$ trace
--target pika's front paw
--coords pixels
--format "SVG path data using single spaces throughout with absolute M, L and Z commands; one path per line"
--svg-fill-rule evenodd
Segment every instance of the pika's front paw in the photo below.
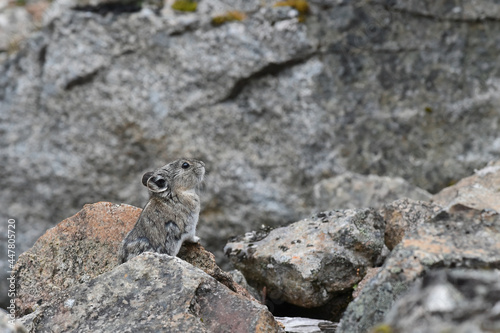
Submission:
M 194 236 L 187 241 L 194 243 L 199 243 L 200 239 L 198 236 Z

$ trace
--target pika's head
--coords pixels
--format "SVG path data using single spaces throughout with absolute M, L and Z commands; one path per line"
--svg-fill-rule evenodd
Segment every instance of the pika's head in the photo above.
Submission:
M 203 162 L 195 159 L 182 158 L 174 161 L 154 171 L 145 173 L 142 179 L 143 186 L 147 186 L 151 193 L 166 197 L 174 193 L 193 190 L 202 182 L 205 174 L 205 166 Z

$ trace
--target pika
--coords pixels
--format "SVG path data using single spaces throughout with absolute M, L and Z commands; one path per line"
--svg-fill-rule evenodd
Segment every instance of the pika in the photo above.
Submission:
M 183 158 L 174 161 L 154 171 L 145 173 L 142 178 L 142 184 L 148 188 L 150 197 L 134 227 L 126 236 L 121 245 L 118 256 L 119 264 L 123 263 L 140 254 L 147 251 L 168 254 L 172 256 L 177 255 L 183 242 L 187 241 L 196 243 L 200 239 L 195 235 L 200 209 L 200 199 L 195 189 L 203 180 L 205 173 L 205 167 L 204 162 L 192 159 Z

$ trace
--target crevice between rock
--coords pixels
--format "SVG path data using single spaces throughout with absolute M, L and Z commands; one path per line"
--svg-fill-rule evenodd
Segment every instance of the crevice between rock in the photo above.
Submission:
M 285 70 L 295 66 L 306 62 L 313 57 L 317 55 L 317 52 L 313 52 L 307 54 L 302 57 L 293 59 L 280 63 L 270 63 L 253 73 L 246 77 L 241 78 L 237 80 L 227 95 L 220 100 L 216 104 L 221 103 L 235 99 L 244 89 L 247 86 L 254 80 L 270 75 L 277 75 Z
M 91 82 L 98 73 L 100 71 L 97 69 L 87 74 L 80 76 L 78 76 L 75 78 L 66 83 L 66 84 L 63 89 L 68 91 L 79 85 L 84 85 Z

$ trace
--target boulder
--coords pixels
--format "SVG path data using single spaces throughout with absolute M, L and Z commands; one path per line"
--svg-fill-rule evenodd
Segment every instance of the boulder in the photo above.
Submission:
M 361 280 L 369 268 L 374 266 L 382 251 L 384 244 L 384 223 L 381 217 L 373 209 L 334 211 L 320 213 L 310 218 L 274 230 L 249 233 L 244 236 L 231 240 L 224 249 L 233 263 L 245 276 L 249 283 L 259 290 L 265 290 L 264 296 L 275 302 L 285 302 L 306 308 L 313 308 L 323 306 L 340 294 L 345 299 L 347 293 L 349 298 L 353 286 Z
M 337 329 L 338 333 L 348 332 L 352 333 L 369 331 L 373 326 L 383 321 L 385 316 L 394 305 L 395 300 L 400 299 L 412 286 L 416 280 L 435 268 L 440 267 L 456 267 L 486 269 L 498 268 L 500 260 L 500 215 L 490 211 L 464 210 L 451 214 L 442 211 L 430 219 L 426 219 L 427 213 L 423 214 L 417 225 L 407 230 L 402 240 L 393 250 L 377 273 L 363 288 L 356 299 L 351 302 L 344 313 Z M 408 207 L 402 209 L 406 213 L 400 213 L 403 218 L 414 216 L 415 203 L 408 202 Z M 426 205 L 420 211 L 425 211 L 430 207 Z M 415 329 L 419 329 L 418 322 L 415 322 Z M 407 222 L 408 226 L 414 222 Z
M 101 202 L 91 205 L 86 205 L 80 212 L 56 225 L 39 238 L 32 248 L 21 255 L 18 260 L 14 269 L 18 296 L 16 306 L 19 315 L 30 313 L 40 305 L 51 299 L 60 292 L 74 285 L 87 282 L 105 272 L 109 271 L 118 264 L 117 255 L 119 246 L 128 231 L 132 229 L 140 214 L 141 209 L 127 205 L 119 205 L 106 202 Z
M 493 210 L 500 214 L 500 161 L 492 161 L 485 167 L 476 171 L 474 175 L 461 180 L 456 184 L 446 188 L 432 197 L 434 202 L 443 206 L 449 211 L 468 209 L 483 210 Z
M 265 306 L 233 292 L 201 270 L 176 257 L 148 252 L 134 258 L 122 265 L 89 281 L 66 289 L 41 306 L 26 320 L 31 332 L 70 332 L 74 331 L 85 332 L 151 332 L 155 331 L 186 332 L 278 332 L 280 327 Z
M 387 314 L 383 323 L 373 330 L 376 332 L 411 333 L 429 333 L 452 332 L 460 333 L 479 332 L 496 332 L 500 330 L 500 272 L 496 270 L 489 271 L 483 270 L 450 269 L 429 272 L 426 276 L 419 280 L 407 295 L 396 302 L 393 307 Z
M 431 199 L 432 195 L 426 191 L 412 185 L 400 177 L 392 177 L 372 175 L 363 175 L 350 172 L 346 172 L 340 175 L 322 180 L 314 186 L 314 203 L 316 211 L 322 211 L 330 209 L 353 209 L 363 207 L 380 207 L 386 204 L 402 198 L 427 201 Z
M 421 201 L 415 201 L 407 199 L 401 199 L 383 206 L 380 211 L 386 223 L 385 234 L 385 244 L 390 251 L 398 244 L 400 243 L 407 232 L 415 228 L 424 221 L 429 220 L 438 215 L 443 209 L 441 206 L 434 204 Z
M 118 205 L 106 202 L 101 202 L 91 205 L 87 205 L 78 213 L 50 229 L 41 237 L 37 241 L 31 249 L 21 255 L 14 269 L 15 273 L 16 289 L 18 298 L 16 303 L 18 315 L 30 313 L 41 305 L 51 300 L 62 291 L 79 284 L 87 282 L 100 275 L 111 270 L 118 265 L 117 255 L 119 246 L 124 237 L 133 227 L 141 212 L 140 208 L 122 204 Z M 184 244 L 179 254 L 180 258 L 201 269 L 233 291 L 253 300 L 249 293 L 232 279 L 231 275 L 221 270 L 215 262 L 214 255 L 205 250 L 200 244 Z

